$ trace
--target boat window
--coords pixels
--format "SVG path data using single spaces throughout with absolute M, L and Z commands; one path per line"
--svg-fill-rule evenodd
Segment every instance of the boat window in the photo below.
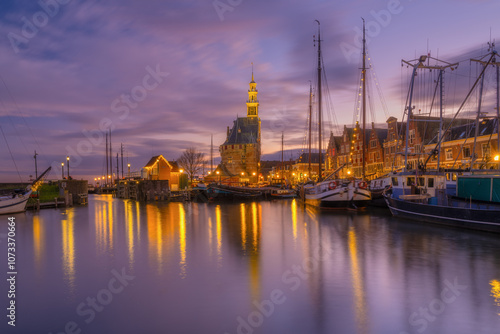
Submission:
M 415 184 L 415 180 L 414 177 L 408 177 L 407 180 L 407 185 L 410 186 Z
M 433 188 L 434 186 L 434 178 L 428 178 L 428 188 Z
M 456 181 L 457 179 L 457 174 L 456 173 L 452 173 L 452 181 Z
M 392 177 L 392 182 L 393 186 L 398 186 L 398 178 L 396 177 Z
M 450 173 L 446 173 L 446 180 L 449 181 L 450 179 Z
M 425 186 L 425 179 L 423 177 L 419 177 L 418 180 L 418 186 L 422 186 L 421 187 Z

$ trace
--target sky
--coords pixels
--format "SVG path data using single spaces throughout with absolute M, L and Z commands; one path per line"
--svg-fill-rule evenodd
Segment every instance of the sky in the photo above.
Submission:
M 111 126 L 114 156 L 123 143 L 125 164 L 130 163 L 132 171 L 137 171 L 155 155 L 162 154 L 169 160 L 175 160 L 190 146 L 209 155 L 211 134 L 216 154 L 235 118 L 246 114 L 247 91 L 253 68 L 260 104 L 259 115 L 262 120 L 262 150 L 265 158 L 273 158 L 281 148 L 281 132 L 285 133 L 285 149 L 298 153 L 304 146 L 310 81 L 315 82 L 317 50 L 313 41 L 318 32 L 316 20 L 320 21 L 323 58 L 329 93 L 325 95 L 324 119 L 330 124 L 325 131 L 337 133 L 344 125 L 351 126 L 356 117 L 360 71 L 362 16 L 366 23 L 371 86 L 369 120 L 382 126 L 389 115 L 401 119 L 405 103 L 409 70 L 400 64 L 402 59 L 411 60 L 422 54 L 453 62 L 460 61 L 460 70 L 446 83 L 448 112 L 455 110 L 477 75 L 477 70 L 467 59 L 487 54 L 489 41 L 500 40 L 499 2 L 495 0 L 336 0 L 285 1 L 237 0 L 136 1 L 128 0 L 51 0 L 29 1 L 2 0 L 0 5 L 0 123 L 2 130 L 0 141 L 0 182 L 28 181 L 35 173 L 34 154 L 36 149 L 39 171 L 54 165 L 50 178 L 55 179 L 61 175 L 60 164 L 70 155 L 70 172 L 73 177 L 93 180 L 105 172 L 105 134 Z

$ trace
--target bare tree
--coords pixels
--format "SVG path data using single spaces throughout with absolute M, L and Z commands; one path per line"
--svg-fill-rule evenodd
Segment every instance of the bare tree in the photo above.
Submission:
M 184 170 L 188 175 L 191 182 L 193 181 L 195 175 L 200 171 L 203 166 L 204 160 L 204 153 L 199 152 L 193 147 L 186 149 L 181 156 L 177 161 L 180 167 L 184 169 Z

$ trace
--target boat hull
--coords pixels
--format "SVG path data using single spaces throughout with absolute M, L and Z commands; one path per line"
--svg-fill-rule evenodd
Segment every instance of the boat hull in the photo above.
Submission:
M 18 195 L 12 198 L 6 199 L 0 201 L 0 214 L 10 214 L 14 213 L 23 212 L 26 210 L 26 205 L 31 193 L 31 191 L 21 195 Z
M 322 209 L 344 209 L 349 208 L 354 209 L 366 207 L 369 203 L 371 199 L 370 191 L 366 189 L 355 188 L 350 185 L 343 187 L 338 187 L 334 189 L 323 189 L 319 188 L 312 192 L 308 193 L 307 189 L 304 197 L 306 204 L 318 207 Z
M 392 214 L 397 217 L 407 218 L 420 221 L 434 223 L 442 224 L 455 227 L 474 229 L 493 232 L 500 232 L 500 208 L 496 208 L 487 210 L 483 209 L 474 209 L 462 207 L 437 205 L 419 203 L 403 200 L 393 198 L 389 196 L 384 197 Z

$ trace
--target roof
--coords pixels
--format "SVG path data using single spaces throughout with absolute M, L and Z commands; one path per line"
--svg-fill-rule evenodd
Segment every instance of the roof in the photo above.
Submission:
M 145 168 L 150 168 L 154 166 L 157 161 L 157 160 L 161 159 L 165 161 L 171 168 L 171 172 L 179 172 L 179 167 L 176 161 L 174 161 L 170 162 L 163 157 L 163 155 L 159 155 L 157 156 L 153 156 L 144 167 Z
M 451 128 L 450 133 L 451 134 L 447 134 L 447 140 L 459 140 L 469 138 L 473 138 L 475 135 L 475 131 L 476 125 L 474 120 L 470 120 L 471 123 Z M 494 119 L 483 120 L 483 121 L 479 122 L 479 129 L 478 136 L 490 135 L 496 132 L 496 120 Z
M 223 145 L 238 144 L 256 144 L 258 139 L 259 129 L 259 119 L 256 117 L 238 117 L 234 122 L 231 130 L 229 135 Z

